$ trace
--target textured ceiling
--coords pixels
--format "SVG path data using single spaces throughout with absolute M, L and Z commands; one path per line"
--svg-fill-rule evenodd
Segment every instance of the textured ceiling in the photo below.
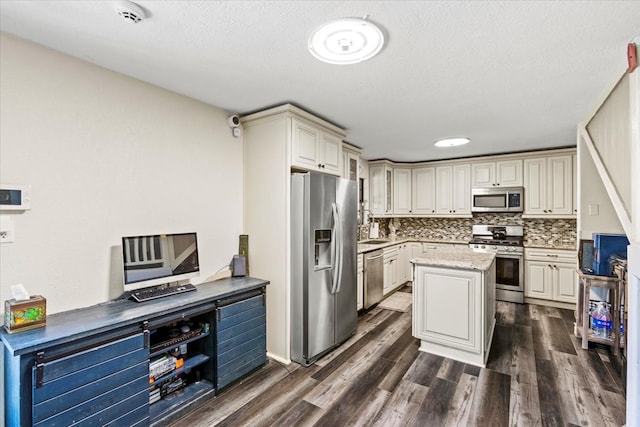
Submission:
M 115 1 L 13 1 L 1 0 L 0 5 L 0 30 L 241 115 L 289 101 L 348 130 L 348 141 L 363 148 L 363 158 L 388 158 L 400 161 L 415 161 L 575 145 L 575 127 L 588 115 L 626 67 L 626 45 L 640 34 L 640 1 L 310 1 L 136 1 L 150 16 L 141 24 L 129 24 L 115 13 Z M 388 40 L 380 55 L 366 62 L 347 66 L 330 65 L 315 60 L 306 49 L 307 37 L 319 24 L 342 17 L 365 17 L 381 26 Z M 473 142 L 467 146 L 445 149 L 433 147 L 433 141 L 446 136 L 469 136 Z

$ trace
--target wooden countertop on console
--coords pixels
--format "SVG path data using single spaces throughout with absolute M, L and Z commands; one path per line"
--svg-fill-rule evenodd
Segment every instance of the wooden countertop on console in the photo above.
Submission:
M 196 285 L 197 291 L 180 294 L 139 303 L 126 299 L 114 300 L 88 307 L 47 315 L 47 323 L 45 327 L 34 329 L 13 334 L 7 333 L 3 328 L 0 332 L 0 338 L 10 354 L 15 355 L 30 353 L 74 339 L 86 337 L 115 328 L 131 326 L 134 322 L 161 316 L 168 311 L 174 311 L 210 304 L 219 299 L 266 286 L 270 281 L 247 277 L 231 277 L 211 282 Z
M 438 248 L 438 249 L 425 252 L 419 257 L 412 259 L 411 262 L 417 265 L 423 265 L 433 267 L 485 271 L 490 268 L 495 258 L 495 254 L 491 253 L 485 253 L 475 252 L 468 248 Z

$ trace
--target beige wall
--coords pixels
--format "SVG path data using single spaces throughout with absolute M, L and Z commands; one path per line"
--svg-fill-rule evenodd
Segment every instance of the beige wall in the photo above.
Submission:
M 238 235 L 242 233 L 243 150 L 242 140 L 231 137 L 224 111 L 10 36 L 0 33 L 0 179 L 3 183 L 32 184 L 32 210 L 10 215 L 15 225 L 16 242 L 0 244 L 0 301 L 10 298 L 10 286 L 21 282 L 31 293 L 45 295 L 49 314 L 106 301 L 122 294 L 120 236 L 194 231 L 198 233 L 201 268 L 200 282 L 228 263 L 237 249 Z

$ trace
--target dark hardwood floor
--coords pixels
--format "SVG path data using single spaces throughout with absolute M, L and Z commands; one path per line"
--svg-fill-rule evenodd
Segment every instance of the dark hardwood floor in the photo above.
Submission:
M 594 346 L 582 351 L 579 339 L 573 336 L 573 311 L 533 305 L 497 302 L 497 324 L 487 367 L 481 368 L 418 351 L 418 340 L 411 336 L 411 312 L 404 313 L 376 308 L 360 316 L 356 334 L 343 345 L 307 369 L 293 363 L 287 367 L 273 361 L 241 382 L 224 390 L 212 400 L 176 422 L 173 426 L 329 426 L 500 426 L 559 425 L 622 426 L 625 422 L 625 401 L 622 382 L 615 362 L 606 347 Z M 400 290 L 411 292 L 408 286 Z

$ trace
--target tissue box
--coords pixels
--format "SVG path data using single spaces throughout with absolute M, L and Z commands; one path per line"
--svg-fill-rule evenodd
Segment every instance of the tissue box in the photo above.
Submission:
M 5 314 L 4 327 L 8 333 L 12 333 L 44 326 L 46 325 L 46 299 L 40 295 L 31 296 L 29 300 L 22 300 L 18 301 L 14 299 L 5 301 Z

